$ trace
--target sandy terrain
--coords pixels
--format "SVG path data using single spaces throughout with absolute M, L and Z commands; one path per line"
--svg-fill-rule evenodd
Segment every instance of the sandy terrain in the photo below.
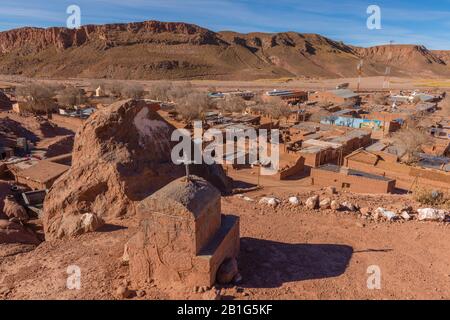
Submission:
M 239 265 L 244 280 L 239 286 L 221 290 L 224 297 L 230 299 L 450 299 L 450 234 L 449 224 L 410 222 L 406 223 L 370 222 L 349 213 L 325 211 L 309 211 L 302 208 L 294 210 L 281 209 L 275 210 L 233 196 L 222 199 L 224 213 L 240 215 L 241 221 L 241 250 Z M 121 265 L 123 245 L 135 229 L 135 220 L 126 218 L 106 226 L 96 233 L 84 235 L 76 239 L 42 244 L 34 251 L 11 255 L 13 251 L 30 250 L 28 246 L 0 246 L 0 289 L 6 299 L 115 299 L 115 290 L 128 276 L 128 267 Z M 188 298 L 202 298 L 189 288 L 174 288 L 163 290 L 154 287 L 133 289 L 145 289 L 145 299 Z M 349 197 L 360 204 L 387 202 L 398 205 L 409 201 L 401 196 L 340 196 Z M 71 264 L 81 267 L 82 290 L 68 290 L 65 285 L 68 275 L 66 271 Z M 366 285 L 368 277 L 367 268 L 375 264 L 381 268 L 381 290 L 369 290 Z M 255 199 L 270 189 L 247 195 Z M 286 199 L 287 193 L 276 194 Z M 299 197 L 305 200 L 306 194 Z

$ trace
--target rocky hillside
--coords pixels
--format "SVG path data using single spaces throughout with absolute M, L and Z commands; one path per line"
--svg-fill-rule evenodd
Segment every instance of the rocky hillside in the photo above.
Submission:
M 357 74 L 356 66 L 362 57 L 365 61 L 363 75 L 371 76 L 384 74 L 389 55 L 392 50 L 392 74 L 399 76 L 427 76 L 446 77 L 450 76 L 449 53 L 445 51 L 429 51 L 424 46 L 410 45 L 379 46 L 370 48 L 353 47 L 315 34 L 303 34 L 291 32 L 274 34 L 260 33 L 243 34 L 232 32 L 214 32 L 191 24 L 148 21 L 139 23 L 99 25 L 88 25 L 74 31 L 64 28 L 21 28 L 0 33 L 0 74 L 19 74 L 27 76 L 52 77 L 120 78 L 125 79 L 245 79 L 296 77 L 338 77 L 353 76 Z

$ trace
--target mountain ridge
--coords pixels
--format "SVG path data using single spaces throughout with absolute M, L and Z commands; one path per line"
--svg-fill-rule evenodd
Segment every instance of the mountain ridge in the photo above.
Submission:
M 268 33 L 257 32 L 245 33 L 226 31 L 215 32 L 194 24 L 179 22 L 164 22 L 151 20 L 142 22 L 83 26 L 78 29 L 69 29 L 61 27 L 41 28 L 27 27 L 0 32 L 0 73 L 44 77 L 74 77 L 130 79 L 191 79 L 250 80 L 266 78 L 300 77 L 331 78 L 357 76 L 357 64 L 364 59 L 363 76 L 384 76 L 387 65 L 391 66 L 392 76 L 409 77 L 423 76 L 430 77 L 450 77 L 450 50 L 430 50 L 420 45 L 380 45 L 367 48 L 349 45 L 317 34 L 292 32 Z

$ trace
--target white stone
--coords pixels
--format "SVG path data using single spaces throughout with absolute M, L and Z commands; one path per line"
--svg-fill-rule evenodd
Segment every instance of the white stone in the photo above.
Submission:
M 377 212 L 379 216 L 380 215 L 384 217 L 388 220 L 391 221 L 397 218 L 397 216 L 395 212 L 386 210 L 385 209 L 380 207 L 376 209 L 376 214 Z
M 281 201 L 279 199 L 272 197 L 264 197 L 260 199 L 259 204 L 264 204 L 269 205 L 274 207 L 278 205 Z
M 444 221 L 447 213 L 446 210 L 442 210 L 429 208 L 424 208 L 422 209 L 418 209 L 418 220 L 421 221 Z
M 299 205 L 300 203 L 299 199 L 296 197 L 294 196 L 289 198 L 289 203 L 293 205 Z
M 402 211 L 401 215 L 400 215 L 403 219 L 407 221 L 411 220 L 411 218 L 410 214 L 406 211 Z

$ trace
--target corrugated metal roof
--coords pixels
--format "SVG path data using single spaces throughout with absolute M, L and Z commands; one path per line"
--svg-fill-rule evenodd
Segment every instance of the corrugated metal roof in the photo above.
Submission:
M 358 97 L 358 94 L 349 89 L 337 89 L 335 90 L 330 90 L 329 92 L 340 97 L 345 98 L 351 98 Z

